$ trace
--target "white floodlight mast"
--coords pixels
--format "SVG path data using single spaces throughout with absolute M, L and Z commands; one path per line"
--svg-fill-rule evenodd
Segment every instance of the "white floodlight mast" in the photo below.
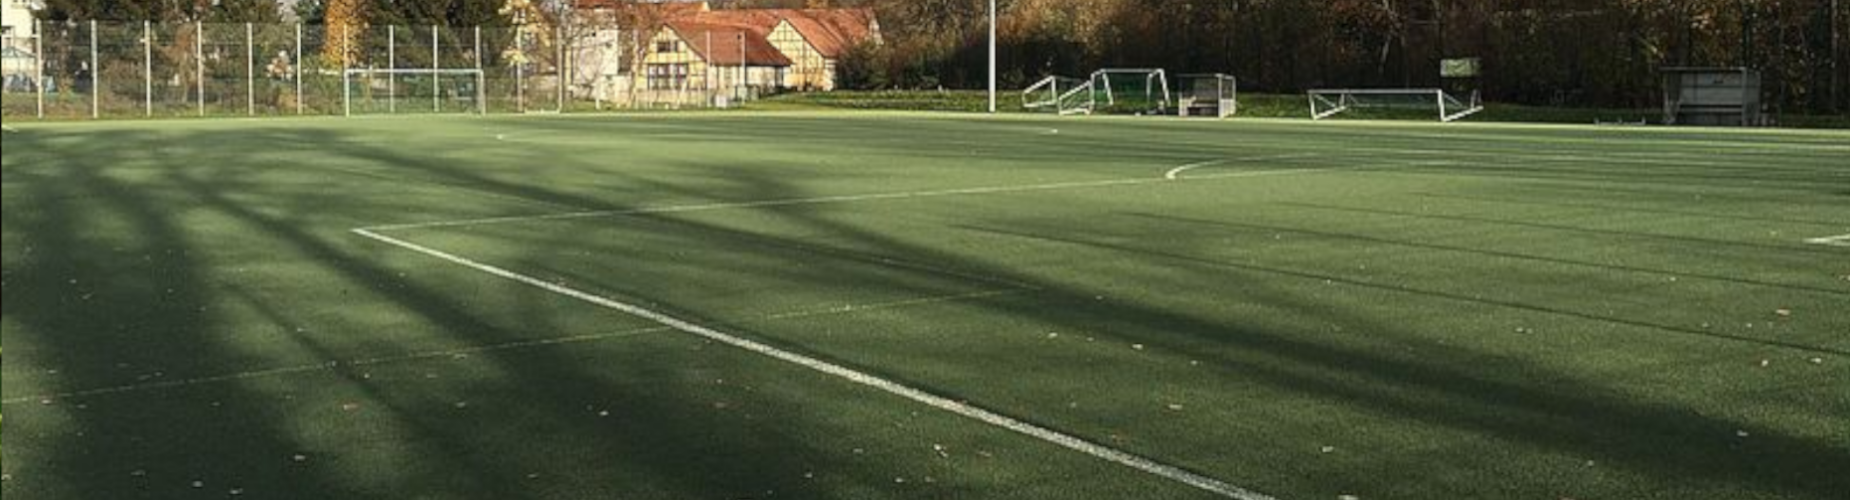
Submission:
M 998 65 L 997 38 L 998 34 L 997 25 L 997 0 L 989 0 L 988 63 L 988 112 L 995 115 L 998 111 L 997 69 Z

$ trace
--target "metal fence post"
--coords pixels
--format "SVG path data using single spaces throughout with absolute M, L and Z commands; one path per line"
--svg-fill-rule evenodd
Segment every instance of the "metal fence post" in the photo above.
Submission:
M 483 115 L 488 114 L 488 106 L 486 100 L 486 78 L 483 66 L 481 35 L 481 27 L 477 24 L 473 29 L 473 51 L 474 67 L 477 71 L 477 102 L 479 113 Z
M 195 52 L 196 78 L 195 82 L 198 113 L 201 117 L 206 116 L 203 46 L 204 32 L 202 22 L 196 22 Z
M 45 89 L 44 66 L 45 53 L 43 49 L 43 42 L 44 34 L 42 21 L 34 20 L 35 32 L 35 76 L 37 117 L 43 120 L 45 105 Z
M 441 68 L 440 61 L 439 47 L 440 41 L 438 29 L 437 25 L 433 24 L 430 27 L 431 31 L 432 81 L 433 97 L 432 95 L 433 113 L 441 112 L 441 103 L 440 99 L 441 91 L 441 80 L 438 74 Z
M 100 62 L 98 58 L 98 46 L 97 21 L 89 21 L 90 49 L 90 58 L 88 65 L 91 83 L 90 91 L 92 104 L 91 115 L 93 119 L 100 117 Z
M 566 111 L 567 86 L 570 78 L 569 55 L 567 48 L 567 37 L 566 28 L 562 25 L 555 28 L 555 44 L 556 48 L 555 71 L 555 84 L 558 94 L 557 112 L 562 113 Z
M 247 116 L 254 116 L 255 112 L 254 105 L 254 84 L 255 78 L 253 26 L 250 22 L 245 24 L 246 31 L 247 79 Z
M 396 82 L 397 78 L 396 71 L 396 25 L 388 26 L 388 70 L 387 74 L 388 80 L 388 113 L 392 114 L 396 114 Z
M 524 99 L 525 55 L 522 28 L 516 26 L 514 39 L 516 54 L 519 54 L 523 60 L 519 61 L 515 61 L 515 72 L 516 80 L 515 84 L 517 113 L 526 113 L 526 104 Z
M 350 53 L 349 39 L 350 35 L 350 27 L 346 24 L 341 24 L 340 56 L 342 81 L 343 85 L 342 93 L 343 99 L 343 116 L 351 117 L 351 85 L 348 60 Z
M 302 71 L 303 61 L 303 27 L 301 23 L 297 23 L 295 27 L 295 57 L 293 63 L 293 68 L 295 88 L 296 110 L 298 115 L 303 115 L 305 111 L 304 106 L 305 97 L 303 94 L 303 75 Z
M 144 21 L 143 43 L 144 47 L 144 115 L 152 118 L 152 41 L 151 21 Z

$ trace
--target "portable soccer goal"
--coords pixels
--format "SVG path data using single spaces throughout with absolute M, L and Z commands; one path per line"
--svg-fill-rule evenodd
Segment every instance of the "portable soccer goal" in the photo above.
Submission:
M 1022 92 L 1023 109 L 1039 112 L 1052 112 L 1061 115 L 1090 114 L 1094 106 L 1092 81 L 1075 78 L 1056 76 L 1048 76 Z
M 1424 111 L 1436 112 L 1440 121 L 1449 123 L 1480 112 L 1484 109 L 1478 94 L 1474 91 L 1467 99 L 1462 100 L 1440 89 L 1317 89 L 1308 92 L 1312 120 L 1321 120 L 1354 110 L 1373 109 Z
M 1091 77 L 1094 111 L 1099 112 L 1138 114 L 1166 114 L 1170 108 L 1172 98 L 1166 69 L 1130 69 L 1108 68 L 1095 71 Z
M 1223 74 L 1178 75 L 1179 85 L 1177 95 L 1177 109 L 1181 117 L 1197 116 L 1202 117 L 1226 118 L 1238 113 L 1238 83 L 1236 78 Z
M 344 113 L 349 116 L 357 114 L 441 113 L 463 113 L 486 114 L 486 80 L 484 71 L 477 69 L 349 69 L 342 72 Z

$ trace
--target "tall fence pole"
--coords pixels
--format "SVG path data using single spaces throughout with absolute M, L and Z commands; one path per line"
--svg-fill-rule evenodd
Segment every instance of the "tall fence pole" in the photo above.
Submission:
M 481 29 L 478 25 L 473 28 L 473 56 L 477 82 L 476 95 L 478 113 L 484 116 L 488 114 L 486 82 L 486 75 L 483 69 L 483 59 L 481 51 Z
M 388 70 L 387 74 L 388 78 L 388 113 L 392 114 L 396 114 L 396 85 L 397 75 L 395 74 L 396 66 L 396 25 L 388 26 Z
M 246 40 L 247 112 L 248 116 L 255 116 L 254 99 L 254 87 L 255 77 L 254 54 L 254 35 L 253 26 L 250 22 L 245 24 Z
M 45 88 L 44 67 L 45 53 L 43 49 L 43 42 L 44 34 L 42 21 L 34 20 L 35 43 L 35 76 L 37 117 L 43 120 L 45 107 Z
M 525 60 L 516 62 L 515 67 L 516 80 L 515 84 L 517 113 L 526 113 L 526 104 L 524 98 L 524 94 Z M 525 58 L 523 37 L 521 28 L 516 26 L 514 40 L 516 53 L 521 55 L 523 59 Z
M 195 48 L 195 87 L 198 115 L 202 117 L 206 116 L 204 67 L 203 48 L 204 31 L 202 22 L 195 22 Z
M 305 114 L 305 97 L 303 93 L 303 26 L 300 22 L 295 25 L 295 57 L 293 61 L 293 69 L 295 89 L 296 111 L 298 116 Z
M 473 52 L 474 66 L 477 71 L 477 89 L 478 109 L 481 115 L 486 115 L 488 111 L 486 100 L 486 77 L 483 68 L 483 62 L 481 36 L 481 27 L 478 25 L 473 27 Z
M 150 21 L 144 21 L 143 31 L 144 59 L 144 114 L 148 117 L 153 117 L 152 94 L 152 48 L 153 35 Z
M 555 61 L 556 69 L 555 74 L 558 97 L 557 111 L 561 113 L 565 112 L 568 87 L 571 78 L 570 65 L 570 55 L 568 49 L 567 28 L 562 25 L 555 29 L 555 42 L 557 57 Z
M 341 24 L 340 55 L 340 69 L 342 76 L 343 115 L 350 117 L 352 105 L 350 74 L 348 70 L 350 51 L 349 41 L 350 35 L 350 28 L 348 24 Z
M 88 65 L 91 83 L 90 89 L 91 97 L 91 118 L 100 118 L 100 62 L 98 58 L 98 48 L 97 21 L 89 21 L 90 47 L 90 59 Z
M 433 113 L 441 112 L 441 104 L 440 100 L 441 90 L 441 79 L 438 73 L 441 69 L 440 60 L 440 42 L 438 29 L 437 25 L 433 24 L 430 26 L 431 32 L 432 82 L 433 96 L 432 94 Z

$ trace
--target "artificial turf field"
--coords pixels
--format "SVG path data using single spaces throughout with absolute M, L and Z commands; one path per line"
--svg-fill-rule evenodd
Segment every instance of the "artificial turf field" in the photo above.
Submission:
M 1850 261 L 1850 211 L 1850 133 L 1271 121 L 745 113 L 624 116 L 183 121 L 15 125 L 3 138 L 4 361 L 5 497 L 24 499 L 1129 499 L 1842 499 L 1850 479 Z

